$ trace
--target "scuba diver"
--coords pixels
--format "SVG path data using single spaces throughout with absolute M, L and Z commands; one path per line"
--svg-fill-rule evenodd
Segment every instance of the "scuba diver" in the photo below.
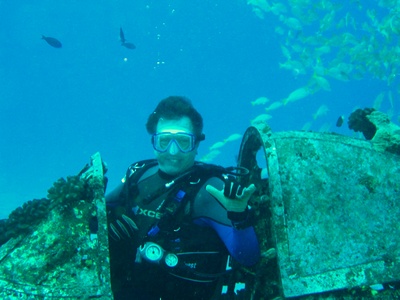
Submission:
M 229 168 L 196 162 L 195 159 L 200 142 L 205 139 L 202 117 L 192 105 L 189 99 L 179 96 L 171 96 L 161 101 L 148 118 L 146 126 L 151 138 L 156 159 L 137 162 L 130 166 L 121 184 L 106 196 L 108 216 L 112 289 L 115 299 L 164 299 L 245 299 L 238 296 L 243 292 L 245 285 L 234 281 L 230 275 L 239 266 L 253 266 L 260 258 L 259 244 L 252 223 L 251 210 L 248 205 L 248 201 L 257 188 L 252 184 L 246 188 L 240 185 L 236 177 L 245 175 L 247 170 L 243 168 Z

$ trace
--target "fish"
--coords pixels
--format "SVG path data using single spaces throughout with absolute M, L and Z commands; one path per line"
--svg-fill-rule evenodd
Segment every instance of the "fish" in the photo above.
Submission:
M 373 104 L 373 108 L 377 110 L 379 110 L 381 106 L 382 102 L 383 101 L 385 96 L 385 92 L 381 92 L 375 99 Z
M 132 43 L 121 43 L 122 46 L 128 48 L 128 49 L 132 49 L 132 50 L 136 48 L 136 46 Z
M 288 97 L 283 100 L 284 105 L 288 104 L 289 102 L 293 102 L 301 99 L 306 97 L 310 95 L 311 93 L 310 89 L 307 87 L 301 87 L 291 92 Z
M 309 131 L 312 125 L 312 123 L 310 122 L 308 122 L 304 124 L 301 130 L 305 131 Z
M 215 143 L 209 148 L 211 152 L 212 151 L 215 150 L 224 146 L 225 144 L 225 142 L 217 142 Z
M 343 124 L 344 120 L 344 116 L 339 116 L 339 117 L 336 122 L 336 127 L 341 127 Z
M 219 155 L 221 152 L 218 150 L 212 150 L 212 151 L 201 158 L 200 161 L 204 162 L 205 163 L 209 163 L 213 161 L 215 157 Z
M 251 101 L 251 105 L 253 106 L 267 104 L 265 103 L 269 102 L 269 99 L 265 97 L 258 97 L 260 98 L 255 99 L 257 100 Z
M 125 43 L 126 41 L 122 27 L 120 27 L 120 37 L 121 43 Z
M 321 105 L 315 114 L 313 114 L 313 116 L 314 120 L 321 116 L 325 115 L 328 111 L 329 110 L 327 106 L 325 105 Z
M 389 90 L 388 93 L 388 98 L 390 103 L 390 107 L 393 108 L 394 106 L 393 96 L 392 91 Z
M 262 114 L 258 116 L 252 120 L 251 119 L 251 124 L 252 126 L 256 126 L 260 124 L 266 124 L 272 117 L 271 115 L 267 114 Z
M 228 138 L 224 139 L 225 144 L 227 142 L 231 142 L 239 139 L 242 138 L 242 135 L 237 133 L 233 134 L 231 134 Z
M 349 2 L 363 13 L 353 15 L 353 10 L 343 13 L 343 4 L 339 4 L 338 1 L 322 0 L 315 5 L 309 0 L 278 1 L 258 0 L 247 0 L 247 4 L 253 8 L 253 12 L 259 17 L 268 20 L 270 15 L 275 15 L 275 33 L 283 38 L 284 42 L 280 47 L 282 56 L 287 62 L 279 63 L 279 67 L 292 72 L 293 77 L 296 78 L 300 75 L 311 75 L 313 71 L 319 76 L 312 81 L 311 92 L 314 93 L 321 89 L 328 91 L 331 90 L 330 84 L 327 80 L 331 77 L 341 81 L 359 80 L 369 76 L 383 81 L 389 86 L 396 85 L 400 63 L 398 56 L 400 47 L 394 40 L 396 36 L 400 35 L 400 22 L 397 13 L 389 13 L 384 16 L 379 14 L 380 6 L 385 6 L 389 11 L 396 10 L 398 1 L 372 1 L 376 4 L 363 8 L 360 0 L 353 0 Z M 302 29 L 311 25 L 317 28 L 314 35 L 305 35 Z M 304 96 L 303 90 L 301 94 L 297 94 L 284 101 L 285 104 L 289 102 L 299 100 L 298 96 Z M 334 29 L 336 34 L 331 34 Z M 293 14 L 287 14 L 290 10 Z
M 62 43 L 58 40 L 55 38 L 51 37 L 47 37 L 43 35 L 42 34 L 42 39 L 46 41 L 49 45 L 55 48 L 62 48 Z
M 321 88 L 326 91 L 331 91 L 331 89 L 328 79 L 327 81 L 324 77 L 313 74 L 313 79 L 319 88 Z
M 268 111 L 276 109 L 282 106 L 283 104 L 283 103 L 279 101 L 275 101 L 277 102 L 274 102 L 271 104 L 266 108 L 265 109 L 268 113 Z
M 329 123 L 325 123 L 320 127 L 319 132 L 328 132 L 330 131 L 330 127 L 331 125 Z
M 121 46 L 125 47 L 129 49 L 135 49 L 136 47 L 133 43 L 129 43 L 125 38 L 125 37 L 122 27 L 120 27 L 120 34 Z

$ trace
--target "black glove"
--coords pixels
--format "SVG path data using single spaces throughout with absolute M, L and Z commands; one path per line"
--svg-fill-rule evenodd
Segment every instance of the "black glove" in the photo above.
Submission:
M 235 178 L 228 176 L 225 178 L 224 191 L 224 195 L 229 198 L 232 199 L 234 199 L 238 196 L 242 196 L 243 194 L 244 188 L 237 182 Z
M 121 214 L 120 216 L 116 217 L 113 221 L 109 222 L 109 233 L 111 237 L 112 238 L 117 241 L 118 241 L 122 239 L 127 239 L 132 237 L 138 229 L 138 228 L 135 222 L 125 214 Z
M 206 185 L 206 190 L 214 197 L 225 207 L 228 212 L 243 212 L 246 210 L 248 201 L 257 188 L 252 183 L 248 188 L 243 188 L 239 183 L 229 177 L 225 182 L 223 190 L 219 190 L 211 185 Z

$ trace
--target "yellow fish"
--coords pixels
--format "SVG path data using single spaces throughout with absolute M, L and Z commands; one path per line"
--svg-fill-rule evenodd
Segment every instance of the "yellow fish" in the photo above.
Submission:
M 252 126 L 256 126 L 258 124 L 263 124 L 267 123 L 268 120 L 272 118 L 272 116 L 267 114 L 262 114 L 258 116 L 252 120 L 251 119 L 251 124 Z
M 316 119 L 321 116 L 326 114 L 328 111 L 329 110 L 327 106 L 325 105 L 321 105 L 315 114 L 313 114 L 313 118 Z
M 209 149 L 212 151 L 222 147 L 225 145 L 225 142 L 216 142 L 216 143 L 212 145 Z
M 321 76 L 315 75 L 314 74 L 313 78 L 318 87 L 324 89 L 322 90 L 331 91 L 331 88 L 329 83 L 328 80 Z
M 283 100 L 284 105 L 288 104 L 287 103 L 296 101 L 306 97 L 310 95 L 311 93 L 310 89 L 307 87 L 304 87 L 297 89 L 290 93 L 288 97 Z
M 209 163 L 213 161 L 216 156 L 218 156 L 221 152 L 218 150 L 214 150 L 210 152 L 201 158 L 200 161 L 204 162 L 205 163 Z
M 282 106 L 283 105 L 282 102 L 278 101 L 274 102 L 271 104 L 266 108 L 265 109 L 268 113 L 268 111 L 276 109 Z
M 265 103 L 269 102 L 269 99 L 265 97 L 258 97 L 260 98 L 255 99 L 257 100 L 251 101 L 252 106 L 267 104 Z
M 234 141 L 242 138 L 242 136 L 243 135 L 239 134 L 235 133 L 237 134 L 233 134 L 229 136 L 229 137 L 224 140 L 225 143 L 228 142 Z

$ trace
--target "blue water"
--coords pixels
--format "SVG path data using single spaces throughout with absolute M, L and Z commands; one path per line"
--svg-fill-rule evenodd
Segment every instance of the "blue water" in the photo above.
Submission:
M 268 121 L 273 131 L 299 130 L 309 121 L 311 130 L 319 131 L 323 128 L 342 134 L 358 137 L 344 126 L 340 128 L 334 126 L 339 115 L 348 116 L 356 107 L 373 107 L 376 96 L 385 92 L 381 110 L 391 114 L 393 122 L 398 122 L 398 87 L 397 70 L 398 18 L 393 14 L 396 1 L 344 1 L 342 6 L 326 1 L 311 1 L 303 7 L 299 4 L 308 1 L 281 1 L 287 10 L 277 13 L 265 8 L 265 1 L 226 0 L 180 1 L 18 1 L 0 0 L 0 138 L 0 218 L 5 218 L 12 210 L 25 201 L 46 196 L 47 190 L 57 178 L 76 174 L 95 152 L 99 151 L 109 167 L 109 188 L 116 185 L 131 162 L 154 156 L 144 125 L 148 116 L 160 100 L 170 95 L 183 95 L 190 98 L 204 118 L 206 139 L 199 150 L 199 159 L 209 152 L 209 147 L 235 133 L 243 134 L 252 119 L 267 112 L 263 109 L 273 102 L 283 100 L 293 91 L 308 84 L 315 73 L 313 66 L 321 65 L 332 90 L 322 90 L 269 112 L 272 118 Z M 225 145 L 213 163 L 233 166 L 239 149 L 240 139 Z M 307 66 L 302 72 L 280 68 L 278 64 L 287 61 L 282 45 L 290 52 L 291 60 L 298 60 Z M 355 68 L 343 80 L 327 75 L 329 69 L 341 63 L 349 64 Z M 119 27 L 124 29 L 126 39 L 137 46 L 134 51 L 120 46 Z M 64 46 L 60 49 L 53 48 L 41 39 L 41 34 L 59 39 Z M 350 33 L 360 42 L 347 45 L 341 37 L 346 33 Z M 332 44 L 330 52 L 317 57 L 314 49 Z M 249 103 L 260 97 L 271 99 L 267 105 L 253 106 Z M 313 116 L 321 105 L 326 105 L 330 111 L 314 120 Z M 295 30 L 288 25 L 289 18 L 295 18 L 303 28 Z M 351 58 L 339 54 L 361 51 L 359 45 L 368 55 L 355 55 Z M 325 17 L 331 12 L 334 22 L 328 24 Z M 341 20 L 346 20 L 344 27 L 338 26 Z M 376 13 L 376 20 L 367 16 Z M 389 101 L 389 91 L 394 101 Z

